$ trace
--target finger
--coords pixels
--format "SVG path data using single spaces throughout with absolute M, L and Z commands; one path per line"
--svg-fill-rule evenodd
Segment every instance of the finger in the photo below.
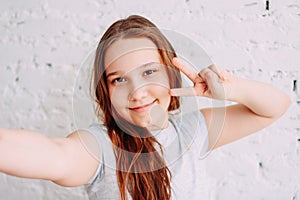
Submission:
M 186 88 L 178 88 L 170 89 L 170 95 L 173 96 L 195 96 L 197 95 L 195 90 L 194 87 L 188 87 Z
M 220 79 L 224 81 L 228 79 L 227 74 L 228 76 L 228 72 L 225 70 L 221 68 L 214 65 L 210 65 L 208 68 L 215 72 L 218 76 Z
M 224 99 L 225 97 L 225 93 L 223 84 L 218 80 L 220 79 L 218 76 L 215 72 L 208 68 L 205 68 L 207 69 L 201 71 L 200 74 L 201 76 L 205 81 L 207 85 L 208 89 L 209 92 L 205 93 L 204 92 L 204 96 L 210 96 L 213 98 L 220 99 Z
M 205 68 L 203 69 L 197 74 L 206 82 L 208 78 L 209 78 L 214 74 L 216 73 L 214 72 L 209 68 Z
M 198 76 L 197 72 L 189 66 L 185 64 L 176 57 L 175 56 L 172 60 L 172 63 L 182 72 L 192 81 L 195 82 Z

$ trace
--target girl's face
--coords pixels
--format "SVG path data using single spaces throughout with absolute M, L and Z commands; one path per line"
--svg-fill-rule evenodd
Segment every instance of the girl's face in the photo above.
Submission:
M 122 39 L 115 42 L 107 49 L 105 56 L 105 61 L 106 73 L 110 98 L 112 104 L 121 117 L 137 126 L 146 127 L 150 129 L 159 129 L 167 127 L 168 109 L 170 101 L 169 89 L 170 89 L 168 77 L 166 71 L 166 67 L 161 64 L 161 60 L 156 46 L 150 39 L 144 38 L 135 38 L 133 39 Z

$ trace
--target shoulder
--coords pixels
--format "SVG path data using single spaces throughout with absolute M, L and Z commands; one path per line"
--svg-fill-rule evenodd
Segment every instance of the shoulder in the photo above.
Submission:
M 176 129 L 184 129 L 196 131 L 197 130 L 203 132 L 203 134 L 207 134 L 207 130 L 206 121 L 204 117 L 202 112 L 198 110 L 190 112 L 189 112 L 176 115 L 171 115 L 169 119 L 174 125 Z
M 105 124 L 96 123 L 94 123 L 89 126 L 90 127 L 79 129 L 79 131 L 86 132 L 92 133 L 91 134 L 96 136 L 100 135 L 107 134 L 107 128 L 103 125 Z
M 96 123 L 92 123 L 89 127 L 80 129 L 70 134 L 68 137 L 69 138 L 81 144 L 89 154 L 91 154 L 95 159 L 100 160 L 102 152 L 105 147 L 110 144 L 110 141 L 108 136 L 106 127 L 102 124 Z
M 67 136 L 68 139 L 78 146 L 82 146 L 84 149 L 86 151 L 93 157 L 97 160 L 99 160 L 100 152 L 100 147 L 99 142 L 97 138 L 97 132 L 95 127 L 94 130 L 90 129 L 82 129 L 75 131 Z
M 206 121 L 202 113 L 198 110 L 190 112 L 189 112 L 177 115 L 178 116 L 171 116 L 170 119 L 171 122 L 174 126 L 177 132 L 178 138 L 180 140 L 182 145 L 187 146 L 194 145 L 198 146 L 199 150 L 200 150 L 201 154 L 206 153 L 208 149 L 208 129 L 206 123 Z

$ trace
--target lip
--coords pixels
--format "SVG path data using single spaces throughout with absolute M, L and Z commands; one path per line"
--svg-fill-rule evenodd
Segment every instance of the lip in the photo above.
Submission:
M 137 112 L 143 112 L 149 110 L 157 100 L 155 99 L 154 101 L 148 104 L 145 104 L 141 106 L 131 107 L 129 107 L 129 110 Z

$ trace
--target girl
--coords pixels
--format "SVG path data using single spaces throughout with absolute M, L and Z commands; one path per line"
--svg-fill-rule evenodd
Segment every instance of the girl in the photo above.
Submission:
M 110 26 L 103 36 L 98 46 L 94 63 L 94 91 L 98 107 L 97 112 L 98 117 L 102 119 L 103 124 L 93 124 L 89 128 L 75 131 L 66 138 L 48 138 L 33 131 L 0 129 L 0 171 L 14 176 L 50 180 L 57 184 L 64 186 L 74 186 L 85 185 L 90 199 L 143 199 L 147 200 L 176 199 L 199 199 L 201 172 L 197 169 L 201 162 L 199 158 L 206 152 L 239 139 L 266 127 L 280 117 L 286 111 L 290 104 L 290 100 L 287 95 L 267 84 L 236 77 L 224 70 L 215 66 L 211 66 L 198 73 L 177 58 L 173 47 L 154 24 L 141 16 L 131 16 L 125 19 L 121 19 Z M 174 112 L 180 110 L 179 96 L 190 96 L 190 95 L 237 102 L 235 105 L 218 108 L 207 108 L 182 115 Z M 181 88 L 180 71 L 184 74 L 195 84 L 192 88 Z

